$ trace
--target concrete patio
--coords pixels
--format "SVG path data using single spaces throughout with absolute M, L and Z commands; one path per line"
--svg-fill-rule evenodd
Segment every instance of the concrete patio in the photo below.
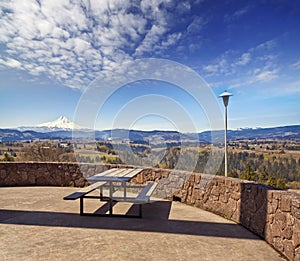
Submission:
M 119 218 L 79 216 L 79 201 L 64 201 L 63 197 L 77 190 L 76 188 L 54 187 L 1 187 L 0 192 L 0 260 L 139 260 L 285 260 L 272 247 L 258 237 L 239 225 L 214 214 L 176 202 L 159 201 L 143 207 L 143 219 L 133 218 Z M 115 206 L 116 213 L 134 212 L 138 209 L 128 204 L 122 203 Z M 99 200 L 90 200 L 85 203 L 87 211 L 96 210 L 100 205 Z M 105 205 L 99 210 L 104 211 Z

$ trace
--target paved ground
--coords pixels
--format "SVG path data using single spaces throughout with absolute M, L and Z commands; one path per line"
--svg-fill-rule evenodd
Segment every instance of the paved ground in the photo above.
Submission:
M 74 188 L 46 187 L 14 187 L 12 188 L 0 188 L 0 260 L 252 260 L 283 260 L 275 250 L 262 240 L 242 227 L 234 223 L 208 212 L 176 202 L 161 201 L 144 206 L 144 217 L 139 219 L 79 216 L 79 201 L 64 201 L 62 197 L 77 190 Z M 125 203 L 116 205 L 116 212 L 137 211 Z M 87 205 L 87 210 L 98 207 L 100 203 L 98 200 L 91 200 Z

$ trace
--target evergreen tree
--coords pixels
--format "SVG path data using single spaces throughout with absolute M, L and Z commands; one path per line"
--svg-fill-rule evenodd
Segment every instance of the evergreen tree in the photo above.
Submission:
M 268 180 L 267 181 L 267 185 L 275 187 L 277 184 L 275 177 L 273 174 L 269 174 Z
M 14 160 L 14 158 L 10 155 L 8 153 L 4 153 L 4 159 L 3 157 L 2 161 L 11 162 L 15 161 Z
M 276 181 L 276 187 L 282 189 L 286 189 L 286 184 L 285 180 L 281 175 Z

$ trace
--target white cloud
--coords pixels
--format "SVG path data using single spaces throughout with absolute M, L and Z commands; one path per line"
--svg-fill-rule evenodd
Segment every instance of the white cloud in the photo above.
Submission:
M 210 65 L 204 66 L 204 68 L 203 69 L 209 73 L 217 73 L 219 69 L 219 67 L 216 63 L 215 65 Z
M 300 70 L 300 60 L 299 60 L 294 63 L 292 65 L 293 68 L 298 70 L 299 68 Z
M 166 32 L 166 28 L 161 26 L 153 25 L 150 30 L 147 34 L 142 42 L 138 47 L 136 50 L 135 55 L 138 56 L 144 54 L 144 53 L 153 51 L 158 45 L 159 42 L 161 41 L 162 37 Z
M 232 60 L 233 60 L 233 52 L 230 50 L 227 51 L 218 57 L 217 57 L 213 63 L 203 67 L 203 70 L 209 73 L 209 76 L 216 76 L 223 75 L 221 76 L 229 75 L 235 72 L 235 66 Z
M 269 71 L 271 70 L 264 71 L 258 70 L 255 74 L 255 81 L 264 82 L 270 81 L 278 77 L 277 72 L 277 70 L 275 70 Z
M 199 33 L 199 32 L 207 22 L 206 20 L 201 17 L 195 16 L 197 17 L 194 17 L 192 21 L 187 28 L 187 33 L 191 34 L 195 34 Z
M 242 86 L 251 85 L 257 82 L 268 82 L 279 77 L 281 69 L 281 65 L 278 64 L 278 54 L 273 50 L 276 46 L 276 40 L 270 40 L 241 52 L 238 50 L 228 50 L 215 59 L 213 62 L 208 65 L 203 66 L 204 73 L 207 73 L 207 77 L 214 77 L 214 81 L 216 81 L 218 86 L 222 85 L 226 85 L 232 88 L 237 88 Z
M 274 40 L 269 40 L 267 41 L 262 43 L 258 45 L 253 49 L 257 50 L 268 50 L 273 49 L 276 45 L 276 41 Z M 252 48 L 251 50 L 253 50 Z
M 191 5 L 188 1 L 180 2 L 165 0 L 148 0 L 136 1 L 104 0 L 100 1 L 94 0 L 76 0 L 72 1 L 50 0 L 42 0 L 38 1 L 30 0 L 25 1 L 19 0 L 2 0 L 0 4 L 0 42 L 5 47 L 4 51 L 0 56 L 0 62 L 2 66 L 24 69 L 35 76 L 42 73 L 52 79 L 71 87 L 83 89 L 90 81 L 101 73 L 109 76 L 111 71 L 115 70 L 119 63 L 161 52 L 176 44 L 183 36 L 183 32 L 178 32 L 171 22 L 176 20 L 176 10 L 186 14 L 191 11 Z M 193 31 L 197 29 L 195 24 Z
M 229 85 L 231 89 L 236 88 L 243 87 L 255 84 L 256 83 L 265 83 L 270 82 L 275 79 L 279 77 L 279 69 L 267 70 L 269 69 L 263 68 L 257 68 L 253 70 L 250 70 L 248 73 L 232 79 L 228 85 Z M 224 83 L 220 83 L 219 85 L 224 85 Z M 273 87 L 272 90 L 273 90 L 277 89 Z
M 18 61 L 14 59 L 9 58 L 5 59 L 1 59 L 0 57 L 0 64 L 1 64 L 8 67 L 13 68 L 21 68 L 21 63 Z
M 180 1 L 178 5 L 177 6 L 176 11 L 180 13 L 180 14 L 184 14 L 189 12 L 191 8 L 190 2 L 189 4 L 187 1 Z
M 249 63 L 251 59 L 251 54 L 249 53 L 244 53 L 238 60 L 236 63 L 236 65 L 241 65 L 241 66 L 245 65 Z
M 244 7 L 235 11 L 234 13 L 230 14 L 226 14 L 224 17 L 224 21 L 228 23 L 229 22 L 231 22 L 237 19 L 238 19 L 247 13 L 251 10 L 251 7 L 249 6 L 245 6 L 247 7 Z

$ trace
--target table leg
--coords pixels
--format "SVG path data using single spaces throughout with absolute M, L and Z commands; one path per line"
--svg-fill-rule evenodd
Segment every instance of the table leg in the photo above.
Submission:
M 83 197 L 80 197 L 80 215 L 82 216 L 84 211 L 83 208 L 84 208 L 83 203 Z
M 112 215 L 113 213 L 113 204 L 112 200 L 113 194 L 113 182 L 111 181 L 109 185 L 110 185 L 109 194 L 109 214 Z
M 123 183 L 124 193 L 124 199 L 126 199 L 126 182 L 121 182 Z
M 113 185 L 111 181 L 109 184 L 110 185 L 109 192 L 109 197 L 112 198 L 113 196 Z
M 111 198 L 109 200 L 109 215 L 112 215 L 113 213 L 113 202 Z
M 100 201 L 104 200 L 103 199 L 103 187 L 101 185 L 100 190 Z

